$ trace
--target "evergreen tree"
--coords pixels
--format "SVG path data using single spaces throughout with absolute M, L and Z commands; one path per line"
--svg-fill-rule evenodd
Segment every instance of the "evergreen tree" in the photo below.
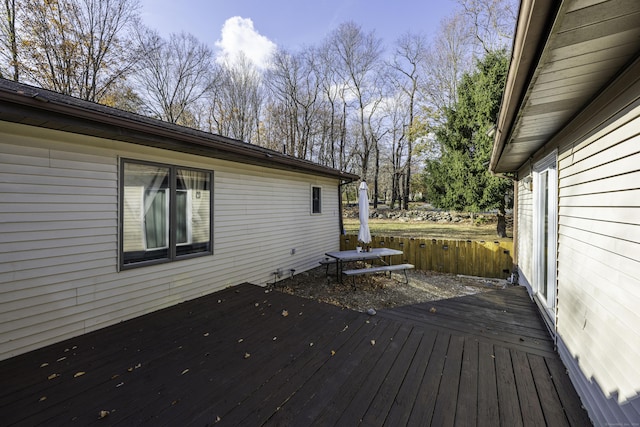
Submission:
M 474 212 L 498 209 L 498 227 L 497 232 L 500 237 L 506 237 L 506 228 L 504 218 L 507 202 L 511 203 L 512 184 L 509 180 L 493 176 L 488 169 L 493 139 L 489 131 L 496 122 L 508 68 L 508 57 L 505 50 L 488 52 L 478 63 L 474 71 L 463 76 L 458 88 L 457 100 L 451 108 L 445 108 L 445 123 L 434 130 L 436 138 L 441 147 L 441 157 L 427 162 L 424 175 L 428 199 L 434 206 L 446 209 Z

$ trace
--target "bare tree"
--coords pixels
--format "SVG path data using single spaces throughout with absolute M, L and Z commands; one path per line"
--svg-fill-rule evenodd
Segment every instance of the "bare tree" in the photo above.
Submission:
M 347 160 L 347 112 L 348 108 L 347 95 L 347 87 L 343 82 L 337 70 L 337 61 L 332 52 L 331 41 L 327 41 L 315 52 L 319 59 L 316 63 L 321 86 L 324 122 L 323 120 L 322 144 L 323 151 L 327 160 L 326 164 L 345 171 Z
M 484 53 L 504 48 L 509 49 L 515 27 L 518 10 L 518 2 L 515 0 L 457 0 L 461 6 L 463 14 L 468 21 L 474 33 L 476 43 L 482 48 Z
M 365 180 L 368 176 L 368 169 L 372 151 L 374 147 L 374 139 L 371 135 L 367 125 L 366 110 L 372 106 L 372 91 L 370 91 L 374 84 L 376 74 L 380 68 L 380 60 L 382 53 L 382 40 L 376 37 L 374 32 L 365 34 L 359 26 L 352 22 L 347 22 L 339 26 L 329 37 L 329 46 L 337 61 L 337 70 L 342 80 L 343 84 L 347 86 L 350 94 L 354 99 L 357 128 L 357 136 L 359 140 L 356 153 L 360 159 L 361 175 Z
M 15 81 L 19 81 L 20 73 L 18 50 L 18 34 L 16 28 L 17 19 L 15 14 L 19 11 L 16 6 L 16 0 L 4 0 L 0 6 L 0 13 L 1 17 L 0 24 L 0 77 L 5 78 L 8 76 Z
M 273 101 L 272 113 L 277 113 L 280 117 L 282 136 L 285 142 L 283 152 L 298 157 L 313 160 L 314 156 L 315 135 L 318 133 L 320 83 L 315 66 L 316 57 L 311 49 L 294 55 L 281 50 L 276 52 L 273 58 L 271 67 L 266 74 L 265 82 Z
M 380 176 L 380 160 L 381 156 L 380 151 L 380 141 L 389 131 L 386 121 L 386 117 L 381 106 L 383 103 L 384 94 L 382 90 L 384 86 L 381 82 L 378 87 L 378 95 L 368 109 L 366 120 L 368 130 L 368 134 L 372 142 L 372 148 L 374 155 L 373 190 L 373 202 L 374 208 L 378 207 L 380 184 L 379 180 Z
M 457 91 L 457 85 L 462 76 L 473 64 L 473 57 L 472 50 L 473 36 L 462 15 L 456 14 L 441 21 L 441 29 L 428 52 L 422 73 L 425 77 L 422 89 L 425 96 L 425 105 L 435 112 L 433 119 L 437 121 L 442 120 L 442 112 L 449 108 L 455 103 Z
M 404 178 L 405 182 L 402 200 L 402 208 L 408 210 L 412 171 L 411 167 L 414 142 L 417 135 L 415 131 L 416 124 L 415 120 L 418 108 L 419 96 L 419 91 L 422 86 L 423 75 L 421 73 L 428 59 L 428 48 L 426 39 L 423 35 L 407 33 L 396 42 L 396 49 L 390 66 L 394 73 L 396 87 L 402 94 L 406 100 L 407 116 L 407 122 L 403 127 L 402 139 L 406 139 L 406 161 L 404 169 Z
M 193 107 L 198 100 L 204 96 L 211 84 L 212 50 L 192 35 L 186 33 L 172 34 L 168 41 L 163 40 L 155 31 L 147 31 L 139 37 L 145 53 L 141 62 L 141 67 L 136 77 L 147 108 L 153 116 L 172 123 L 187 124 L 188 109 Z
M 111 86 L 124 79 L 138 59 L 138 52 L 130 43 L 132 31 L 139 21 L 137 0 L 25 0 L 22 5 L 25 9 L 20 27 L 23 31 L 21 39 L 21 65 L 25 80 L 54 91 L 88 100 L 99 102 Z
M 226 136 L 248 142 L 260 144 L 260 119 L 264 96 L 261 77 L 255 66 L 244 54 L 240 54 L 234 61 L 225 63 L 220 69 L 216 84 L 212 85 L 208 95 L 210 104 L 208 126 L 208 130 Z
M 388 102 L 388 119 L 389 141 L 387 146 L 388 162 L 387 166 L 389 173 L 391 193 L 390 207 L 393 209 L 397 200 L 399 206 L 402 207 L 402 196 L 405 192 L 402 188 L 405 182 L 404 175 L 404 171 L 406 163 L 406 152 L 407 144 L 406 137 L 408 133 L 406 129 L 408 120 L 407 117 L 407 100 L 402 92 L 397 91 Z

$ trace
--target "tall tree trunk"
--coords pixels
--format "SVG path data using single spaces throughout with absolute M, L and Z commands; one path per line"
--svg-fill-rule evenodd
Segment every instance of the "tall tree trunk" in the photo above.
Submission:
M 375 156 L 375 160 L 374 183 L 374 198 L 373 205 L 374 209 L 378 207 L 379 191 L 378 181 L 379 179 L 379 172 L 380 166 L 379 162 L 380 152 L 379 146 L 377 140 L 374 142 Z
M 507 237 L 506 228 L 506 210 L 504 197 L 498 208 L 497 221 L 497 236 L 501 238 Z
M 410 184 L 411 176 L 411 159 L 412 143 L 409 139 L 408 146 L 408 153 L 406 173 L 406 179 L 404 188 L 403 209 L 408 211 L 409 207 Z

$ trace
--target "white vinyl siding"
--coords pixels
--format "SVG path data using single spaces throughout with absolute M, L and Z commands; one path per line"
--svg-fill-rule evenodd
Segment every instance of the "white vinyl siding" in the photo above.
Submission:
M 558 331 L 572 356 L 579 359 L 580 368 L 586 377 L 595 379 L 609 399 L 615 395 L 620 402 L 636 396 L 640 382 L 640 367 L 637 360 L 640 341 L 640 161 L 640 107 L 636 107 L 631 114 L 611 125 L 607 133 L 590 138 L 571 151 L 565 152 L 560 161 L 559 254 L 558 290 L 561 296 L 558 307 Z M 635 345 L 636 352 L 614 351 Z
M 628 87 L 618 89 L 625 99 L 594 107 L 593 115 L 583 122 L 583 128 L 570 133 L 560 146 L 559 167 L 558 291 L 557 332 L 560 338 L 558 348 L 595 423 L 600 424 L 618 422 L 622 424 L 640 419 L 640 403 L 638 396 L 640 381 L 640 365 L 637 360 L 640 349 L 640 223 L 640 87 L 636 73 L 634 79 Z
M 325 252 L 339 248 L 338 180 L 305 174 L 240 164 L 25 126 L 4 123 L 0 137 L 0 300 L 0 360 L 8 357 L 244 282 L 263 285 L 274 280 L 273 272 L 280 268 L 287 276 L 292 268 L 298 273 L 314 267 Z M 214 171 L 213 255 L 118 272 L 118 170 L 120 157 Z M 311 185 L 323 186 L 323 212 L 319 215 L 309 215 Z

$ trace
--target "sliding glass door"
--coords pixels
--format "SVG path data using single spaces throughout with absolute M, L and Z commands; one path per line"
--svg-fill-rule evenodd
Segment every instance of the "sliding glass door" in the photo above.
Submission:
M 556 162 L 557 156 L 555 151 L 534 165 L 534 267 L 534 288 L 538 299 L 546 309 L 551 321 L 555 322 L 556 284 L 557 258 L 557 218 L 558 214 L 557 197 L 557 187 L 558 183 Z

